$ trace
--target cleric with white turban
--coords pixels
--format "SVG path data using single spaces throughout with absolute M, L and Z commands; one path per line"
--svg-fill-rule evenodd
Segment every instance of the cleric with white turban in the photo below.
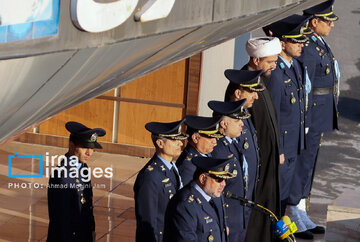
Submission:
M 257 38 L 253 38 L 248 40 L 246 46 L 246 50 L 250 57 L 256 57 L 261 58 L 280 54 L 281 50 L 282 52 L 281 44 L 279 39 L 275 37 L 261 37 Z

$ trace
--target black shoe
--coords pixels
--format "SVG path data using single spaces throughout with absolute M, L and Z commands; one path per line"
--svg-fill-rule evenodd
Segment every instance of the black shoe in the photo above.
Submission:
M 298 232 L 294 233 L 295 237 L 299 238 L 306 239 L 310 240 L 314 238 L 313 233 L 308 230 L 302 232 Z
M 307 230 L 315 234 L 324 234 L 325 232 L 325 228 L 321 226 L 316 226 L 315 228 Z

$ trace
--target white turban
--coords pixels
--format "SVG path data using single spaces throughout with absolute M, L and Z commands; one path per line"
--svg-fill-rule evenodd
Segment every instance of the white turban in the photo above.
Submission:
M 281 44 L 279 39 L 275 37 L 260 37 L 258 38 L 253 38 L 248 40 L 246 44 L 246 50 L 249 56 L 252 57 L 259 57 L 259 58 L 271 56 L 280 54 L 282 50 Z

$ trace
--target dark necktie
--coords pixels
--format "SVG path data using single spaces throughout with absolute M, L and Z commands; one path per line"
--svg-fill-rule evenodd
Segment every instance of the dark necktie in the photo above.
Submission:
M 173 166 L 171 169 L 171 171 L 175 177 L 176 182 L 175 187 L 177 191 L 180 187 L 180 180 L 179 175 L 177 171 Z
M 209 202 L 210 206 L 211 205 L 215 212 L 217 216 L 217 219 L 220 223 L 219 216 L 220 218 L 219 213 L 219 212 L 217 207 L 213 199 L 212 198 Z

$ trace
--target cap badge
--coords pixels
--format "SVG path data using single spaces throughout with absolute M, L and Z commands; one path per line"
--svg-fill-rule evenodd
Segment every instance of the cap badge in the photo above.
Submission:
M 98 136 L 97 133 L 95 133 L 91 135 L 90 140 L 91 142 L 95 142 L 96 141 Z
M 231 164 L 227 163 L 224 169 L 224 170 L 228 172 L 230 167 L 230 165 Z
M 238 173 L 236 169 L 234 169 L 233 172 L 232 172 L 234 176 L 237 176 Z

